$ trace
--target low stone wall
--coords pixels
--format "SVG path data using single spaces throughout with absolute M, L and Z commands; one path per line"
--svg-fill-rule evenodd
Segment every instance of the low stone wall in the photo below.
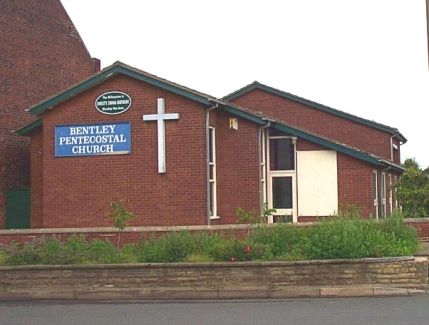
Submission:
M 108 265 L 37 266 L 0 267 L 0 298 L 9 299 L 45 298 L 54 299 L 199 299 L 258 298 L 284 298 L 292 296 L 320 296 L 323 287 L 348 286 L 376 286 L 426 289 L 428 285 L 428 259 L 423 257 L 400 257 L 392 258 L 344 260 L 320 260 L 293 262 L 248 262 L 226 263 L 191 263 Z

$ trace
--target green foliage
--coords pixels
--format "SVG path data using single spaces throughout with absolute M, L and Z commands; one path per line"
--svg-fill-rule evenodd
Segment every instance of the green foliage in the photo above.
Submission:
M 396 185 L 397 197 L 402 207 L 404 215 L 410 218 L 414 218 L 429 217 L 429 168 L 422 170 L 414 159 L 407 159 L 404 164 L 406 171 L 399 180 L 398 184 Z
M 118 230 L 117 245 L 119 249 L 121 232 L 128 226 L 128 222 L 136 217 L 135 216 L 135 215 L 125 207 L 125 202 L 124 200 L 120 200 L 117 202 L 111 202 L 110 206 L 111 210 L 109 214 L 109 218 L 113 219 L 114 225 Z
M 184 262 L 195 263 L 201 263 L 214 262 L 213 258 L 207 255 L 201 254 L 196 253 L 188 256 L 185 258 Z
M 150 263 L 163 262 L 179 262 L 185 260 L 186 257 L 197 252 L 197 246 L 195 241 L 189 232 L 184 231 L 182 232 L 172 233 L 160 238 L 153 238 L 145 242 L 138 247 L 137 248 L 137 258 L 138 262 Z
M 7 264 L 6 263 L 7 257 L 7 253 L 2 249 L 0 249 L 0 266 L 3 265 Z
M 261 215 L 254 210 L 251 210 L 247 211 L 241 208 L 237 208 L 236 210 L 236 214 L 241 223 L 245 224 L 249 224 L 266 223 L 269 216 L 273 215 L 276 211 L 277 210 L 269 208 L 268 203 L 264 203 L 263 209 Z
M 241 208 L 237 208 L 236 210 L 236 214 L 240 222 L 240 223 L 247 224 L 253 224 L 259 222 L 260 222 L 260 218 L 254 210 L 247 211 Z
M 312 234 L 309 238 L 309 242 L 304 252 L 308 259 L 356 258 L 412 255 L 418 247 L 418 240 L 415 230 L 403 224 L 402 219 L 393 217 L 381 222 L 370 220 L 340 217 L 335 217 L 329 220 L 322 221 L 319 227 L 315 227 L 311 230 Z
M 250 232 L 244 240 L 233 238 L 226 239 L 219 235 L 204 232 L 191 235 L 188 231 L 171 233 L 159 238 L 152 238 L 137 245 L 126 245 L 119 250 L 112 242 L 97 239 L 89 242 L 81 235 L 73 235 L 64 243 L 55 238 L 41 238 L 22 245 L 15 243 L 0 249 L 0 265 L 63 264 L 131 263 L 140 262 L 152 263 L 165 262 L 196 262 L 270 260 L 288 260 L 354 258 L 411 255 L 418 249 L 419 243 L 415 229 L 405 225 L 401 214 L 397 212 L 394 216 L 380 222 L 351 217 L 351 213 L 323 220 L 317 227 L 305 227 L 286 224 L 278 224 L 272 225 L 262 224 Z
M 126 207 L 125 206 L 125 200 L 121 200 L 117 202 L 111 202 L 111 210 L 109 214 L 109 218 L 113 219 L 115 227 L 121 231 L 123 231 L 127 226 L 129 221 L 135 218 L 135 216 L 132 212 L 128 211 Z

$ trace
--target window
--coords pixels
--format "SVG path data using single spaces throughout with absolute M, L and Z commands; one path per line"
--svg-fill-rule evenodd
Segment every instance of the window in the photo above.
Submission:
M 292 139 L 283 137 L 270 137 L 270 171 L 283 170 L 295 170 L 295 147 Z
M 374 215 L 377 220 L 378 218 L 378 173 L 375 169 L 373 172 L 373 197 Z
M 399 208 L 399 207 L 397 195 L 397 188 L 395 187 L 395 201 L 394 199 L 395 203 L 394 205 L 396 210 L 397 209 Z M 397 185 L 398 181 L 398 178 L 395 174 L 394 178 L 394 182 L 395 186 Z
M 208 176 L 209 182 L 209 214 L 210 218 L 217 218 L 217 201 L 216 178 L 216 159 L 215 136 L 215 130 L 213 127 L 209 127 L 209 157 L 208 166 L 209 172 L 208 170 L 209 178 Z
M 295 147 L 296 139 L 287 135 L 279 133 L 274 130 L 270 130 L 269 137 L 267 143 L 268 150 L 267 159 L 265 166 L 267 170 L 267 190 L 268 206 L 276 210 L 276 215 L 281 216 L 290 216 L 295 223 L 297 220 L 296 175 L 296 156 Z M 279 221 L 281 220 L 273 216 L 269 216 L 268 223 Z
M 393 189 L 392 176 L 393 175 L 389 174 L 389 210 L 390 214 L 392 214 L 393 210 Z
M 292 177 L 285 176 L 287 177 L 273 177 L 272 182 L 273 204 L 273 209 L 293 209 L 293 204 L 292 181 Z
M 265 156 L 266 146 L 266 140 L 265 131 L 266 130 L 262 129 L 260 135 L 260 178 L 261 196 L 262 204 L 263 206 L 267 202 L 266 191 L 266 160 Z
M 386 179 L 384 171 L 381 175 L 381 213 L 382 217 L 386 218 L 386 206 L 387 208 L 386 201 Z

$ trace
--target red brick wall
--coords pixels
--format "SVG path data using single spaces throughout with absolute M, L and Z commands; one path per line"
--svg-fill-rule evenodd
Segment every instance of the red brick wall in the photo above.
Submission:
M 297 139 L 296 148 L 297 151 L 313 151 L 326 150 L 330 150 L 327 148 L 314 143 L 307 141 L 303 139 Z
M 43 128 L 39 128 L 37 131 L 32 134 L 30 144 L 30 157 L 31 169 L 30 167 L 31 174 L 30 178 L 31 190 L 31 211 L 30 228 L 38 228 L 42 227 L 42 196 L 43 194 L 42 189 L 43 166 L 42 162 L 43 138 Z
M 148 225 L 195 225 L 207 223 L 206 210 L 206 161 L 205 138 L 205 111 L 203 105 L 124 76 L 117 76 L 61 105 L 43 116 L 43 227 L 81 227 L 108 226 L 113 224 L 107 216 L 111 202 L 126 199 L 127 207 L 138 216 L 131 224 L 143 226 Z M 54 129 L 55 125 L 124 122 L 131 121 L 132 137 L 132 153 L 128 155 L 119 155 L 54 158 Z M 157 122 L 142 122 L 143 114 L 156 114 L 158 96 L 166 99 L 166 111 L 180 113 L 180 121 L 166 121 L 167 173 L 158 175 L 157 162 Z M 104 92 L 115 90 L 122 91 L 131 96 L 133 105 L 127 112 L 117 115 L 106 115 L 98 112 L 94 106 L 95 99 Z
M 331 138 L 387 159 L 391 159 L 390 144 L 390 134 L 369 127 L 307 106 L 257 89 L 233 100 L 234 103 L 265 113 L 274 117 L 280 118 L 291 125 Z
M 210 114 L 214 122 L 210 125 L 216 125 L 217 174 L 218 194 L 218 212 L 220 220 L 211 222 L 215 224 L 237 223 L 236 209 L 241 208 L 247 211 L 253 210 L 259 214 L 260 205 L 259 200 L 259 161 L 258 138 L 258 126 L 243 119 L 238 120 L 239 125 L 238 130 L 229 129 L 229 114 L 221 111 L 217 111 Z
M 99 63 L 92 60 L 79 35 L 61 4 L 59 0 L 2 0 L 0 7 L 0 77 L 0 91 L 7 100 L 0 102 L 0 228 L 4 228 L 5 220 L 5 191 L 9 188 L 20 188 L 29 186 L 29 143 L 28 139 L 14 135 L 12 131 L 18 129 L 35 118 L 24 111 L 29 106 L 61 90 L 65 87 L 91 74 L 99 69 Z
M 337 153 L 338 179 L 338 195 L 339 209 L 353 206 L 358 207 L 363 216 L 367 217 L 373 213 L 372 183 L 373 177 L 373 168 L 371 165 L 348 156 L 341 153 Z

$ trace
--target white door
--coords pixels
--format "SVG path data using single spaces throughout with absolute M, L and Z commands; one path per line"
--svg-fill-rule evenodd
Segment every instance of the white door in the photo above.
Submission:
M 296 222 L 297 218 L 296 185 L 296 152 L 295 147 L 296 139 L 291 137 L 278 135 L 270 135 L 268 139 L 267 171 L 268 185 L 268 201 L 269 207 L 277 211 L 267 219 L 269 223 L 277 222 L 292 219 L 291 221 Z

